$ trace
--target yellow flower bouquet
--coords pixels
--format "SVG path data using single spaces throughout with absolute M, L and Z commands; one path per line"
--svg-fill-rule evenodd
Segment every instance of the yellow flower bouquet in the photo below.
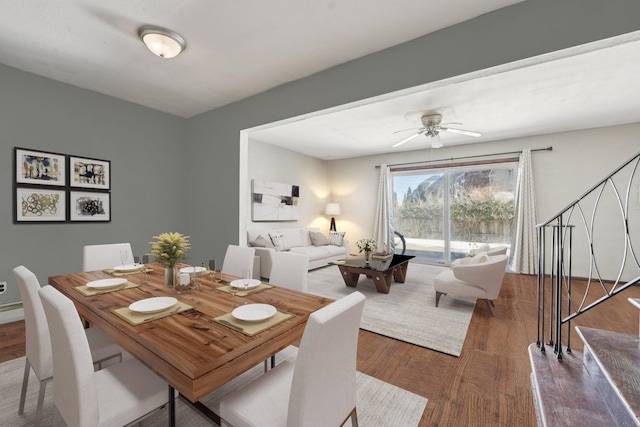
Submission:
M 177 232 L 171 232 L 167 233 L 163 233 L 157 236 L 152 237 L 157 240 L 149 242 L 152 246 L 151 253 L 162 266 L 166 268 L 174 268 L 176 264 L 185 260 L 187 251 L 190 249 L 189 237 Z

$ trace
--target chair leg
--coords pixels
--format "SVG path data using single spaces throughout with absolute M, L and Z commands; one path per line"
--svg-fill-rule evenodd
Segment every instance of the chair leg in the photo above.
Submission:
M 30 370 L 30 363 L 28 358 L 25 358 L 25 366 L 22 386 L 19 405 L 18 415 L 22 415 L 24 411 L 24 407 L 26 398 L 26 393 L 27 389 Z
M 490 299 L 485 299 L 486 304 L 489 310 L 492 317 L 494 317 L 495 316 L 493 307 L 494 307 L 493 301 L 489 300 Z
M 440 298 L 442 295 L 446 295 L 447 294 L 442 292 L 436 291 L 436 293 L 435 306 L 438 307 L 439 302 Z
M 39 427 L 42 419 L 44 399 L 46 390 L 46 385 L 49 379 L 45 379 L 40 381 L 39 393 L 38 398 L 36 414 L 35 419 L 35 427 Z

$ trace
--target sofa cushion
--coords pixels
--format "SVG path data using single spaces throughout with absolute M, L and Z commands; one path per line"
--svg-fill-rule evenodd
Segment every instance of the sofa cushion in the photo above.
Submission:
M 270 239 L 265 239 L 262 235 L 258 235 L 254 240 L 248 242 L 249 247 L 258 247 L 273 248 L 275 247 Z
M 320 246 L 329 245 L 330 243 L 329 239 L 322 233 L 321 232 L 309 231 L 309 235 L 313 246 Z
M 472 258 L 469 264 L 478 264 L 486 262 L 488 262 L 490 259 L 489 255 L 485 252 L 480 252 Z
M 306 255 L 309 259 L 309 261 L 313 261 L 325 258 L 329 256 L 327 249 L 329 246 L 318 247 L 312 246 L 303 246 L 301 247 L 295 247 L 291 249 L 291 252 L 300 253 Z
M 306 234 L 307 231 L 299 228 L 288 228 L 284 229 L 278 229 L 277 231 L 283 236 L 285 243 L 287 249 L 292 247 L 305 246 L 302 238 L 302 234 L 303 230 Z
M 345 237 L 345 232 L 341 232 L 331 231 L 329 237 L 330 245 L 341 246 L 343 245 L 344 235 Z
M 289 249 L 286 244 L 286 242 L 283 235 L 279 233 L 269 233 L 269 235 L 274 246 L 277 252 L 278 251 L 285 251 Z

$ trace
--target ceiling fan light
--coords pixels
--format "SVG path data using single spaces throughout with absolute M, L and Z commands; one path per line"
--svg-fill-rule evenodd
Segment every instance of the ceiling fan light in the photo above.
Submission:
M 167 59 L 175 57 L 183 51 L 186 47 L 186 42 L 180 35 L 170 30 L 154 26 L 147 25 L 140 27 L 138 33 L 140 38 L 150 51 L 159 57 Z
M 430 136 L 430 141 L 432 148 L 441 148 L 443 145 L 439 133 L 436 133 Z

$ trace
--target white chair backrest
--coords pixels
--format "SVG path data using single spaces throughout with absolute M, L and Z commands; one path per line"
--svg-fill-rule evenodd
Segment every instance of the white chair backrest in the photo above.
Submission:
M 96 270 L 109 269 L 115 266 L 122 264 L 120 257 L 120 251 L 124 250 L 127 251 L 127 259 L 126 263 L 130 264 L 134 262 L 133 252 L 130 243 L 118 243 L 114 244 L 87 245 L 83 247 L 83 271 L 92 271 Z
M 44 310 L 38 294 L 39 289 L 41 288 L 38 280 L 34 273 L 23 266 L 17 266 L 13 271 L 17 281 L 23 304 L 25 321 L 26 349 L 26 355 L 39 380 L 44 380 L 53 376 L 53 368 L 51 344 L 49 329 Z
M 250 277 L 253 277 L 253 265 L 255 253 L 255 248 L 243 247 L 233 245 L 228 245 L 222 267 L 221 273 L 241 277 L 244 269 L 249 269 Z
M 308 285 L 308 269 L 309 259 L 307 255 L 293 252 L 275 252 L 273 255 L 273 262 L 269 282 L 275 285 L 306 292 Z
M 498 247 L 491 248 L 485 252 L 490 256 L 501 255 L 508 253 L 507 252 L 507 246 L 496 246 Z
M 356 359 L 359 327 L 365 300 L 364 295 L 357 291 L 311 314 L 306 325 L 295 364 L 290 396 L 287 422 L 287 426 L 336 426 L 341 424 L 356 406 Z
M 53 362 L 56 378 L 54 389 L 54 402 L 57 409 L 69 427 L 97 426 L 99 420 L 98 409 L 98 399 L 91 353 L 87 338 L 80 318 L 72 301 L 50 285 L 40 289 L 39 293 L 49 325 L 53 352 Z
M 508 258 L 506 255 L 489 256 L 489 261 L 477 264 L 460 265 L 452 268 L 455 277 L 460 280 L 467 282 L 484 289 L 487 294 L 487 299 L 493 300 L 498 296 L 506 270 Z

